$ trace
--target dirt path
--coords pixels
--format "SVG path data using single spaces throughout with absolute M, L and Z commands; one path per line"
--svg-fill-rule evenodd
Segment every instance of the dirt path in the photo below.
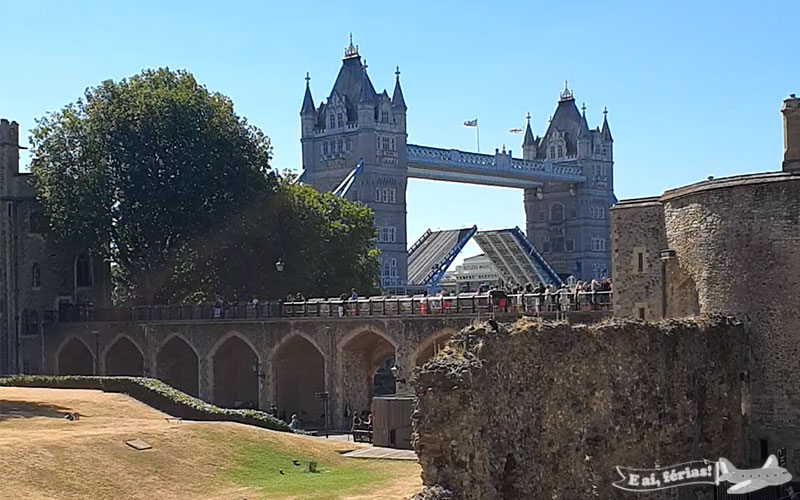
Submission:
M 305 452 L 339 460 L 338 451 L 354 449 L 354 443 L 327 441 L 266 430 L 234 423 L 184 422 L 167 421 L 166 415 L 124 395 L 92 390 L 77 390 L 0 387 L 0 481 L 3 500 L 38 498 L 45 499 L 117 499 L 203 500 L 260 499 L 260 495 L 222 479 L 223 473 L 235 456 L 227 438 L 247 439 L 276 446 L 283 450 Z M 397 465 L 398 473 L 376 493 L 339 497 L 352 500 L 387 500 L 408 498 L 422 487 L 417 466 Z M 139 453 L 123 443 L 136 437 L 155 445 L 153 450 Z M 81 415 L 77 421 L 69 421 L 63 417 L 69 412 Z

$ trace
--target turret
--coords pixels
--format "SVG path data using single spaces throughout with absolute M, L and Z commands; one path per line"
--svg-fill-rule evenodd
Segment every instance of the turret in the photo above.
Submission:
M 586 119 L 586 107 L 583 103 L 582 109 L 582 113 L 580 126 L 577 139 L 577 153 L 579 158 L 589 158 L 592 152 L 591 147 L 591 134 Z
M 0 193 L 7 194 L 10 188 L 10 178 L 19 172 L 19 127 L 16 121 L 9 122 L 6 118 L 0 121 Z
M 603 143 L 603 150 L 605 153 L 605 159 L 608 161 L 612 161 L 613 157 L 613 140 L 608 123 L 607 118 L 608 111 L 606 107 L 603 112 L 604 116 L 603 123 L 600 132 Z
M 535 160 L 537 156 L 537 146 L 536 141 L 534 138 L 530 124 L 530 113 L 528 113 L 526 117 L 527 122 L 525 131 L 524 138 L 522 145 L 523 155 L 523 159 L 528 160 Z
M 374 89 L 367 75 L 367 65 L 365 60 L 363 67 L 363 82 L 361 86 L 357 104 L 358 114 L 358 121 L 360 125 L 372 124 L 375 120 L 375 113 L 376 97 Z
M 781 111 L 783 115 L 784 141 L 784 152 L 783 171 L 800 170 L 800 99 L 795 94 L 791 94 L 788 98 L 783 101 L 783 107 Z
M 395 73 L 396 77 L 395 87 L 393 93 L 391 101 L 393 121 L 397 127 L 404 131 L 406 130 L 406 117 L 407 107 L 405 103 L 399 79 L 400 73 L 398 65 Z
M 310 89 L 310 78 L 307 72 L 306 79 L 306 86 L 304 98 L 300 113 L 301 119 L 301 136 L 306 137 L 312 135 L 314 130 L 317 118 L 317 113 L 314 104 Z

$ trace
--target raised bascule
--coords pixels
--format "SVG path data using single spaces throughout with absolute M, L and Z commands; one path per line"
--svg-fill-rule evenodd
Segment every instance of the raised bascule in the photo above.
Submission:
M 494 154 L 483 154 L 407 143 L 407 108 L 400 83 L 398 67 L 393 93 L 376 91 L 368 75 L 366 64 L 351 41 L 328 99 L 315 107 L 308 75 L 301 114 L 302 173 L 300 179 L 320 191 L 331 191 L 352 201 L 360 201 L 374 210 L 381 256 L 381 285 L 389 291 L 436 287 L 439 278 L 470 238 L 451 237 L 454 230 L 434 239 L 439 245 L 407 248 L 406 201 L 407 179 L 414 178 L 524 189 L 525 231 L 504 230 L 508 237 L 477 234 L 475 238 L 507 280 L 522 284 L 532 281 L 559 282 L 568 275 L 582 280 L 610 276 L 610 261 L 608 208 L 616 201 L 613 192 L 613 142 L 605 111 L 602 126 L 589 130 L 584 107 L 579 112 L 572 92 L 565 86 L 544 136 L 533 136 L 529 114 L 522 147 L 522 158 L 514 158 L 510 149 L 496 149 Z M 489 241 L 505 241 L 505 263 L 496 250 L 487 247 Z

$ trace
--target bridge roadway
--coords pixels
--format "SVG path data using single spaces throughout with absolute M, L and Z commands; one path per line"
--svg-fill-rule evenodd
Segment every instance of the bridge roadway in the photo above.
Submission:
M 549 160 L 528 160 L 513 158 L 510 152 L 498 152 L 494 154 L 485 154 L 408 144 L 407 149 L 408 176 L 414 178 L 518 188 L 532 188 L 541 186 L 546 182 L 584 183 L 586 179 L 580 167 L 570 161 L 555 163 Z
M 405 392 L 415 367 L 425 362 L 452 335 L 478 318 L 489 318 L 491 307 L 487 295 L 457 297 L 345 301 L 323 300 L 281 304 L 280 316 L 266 317 L 275 305 L 241 306 L 235 314 L 231 308 L 184 306 L 117 310 L 116 317 L 108 311 L 83 312 L 75 321 L 58 321 L 47 325 L 42 337 L 22 337 L 21 350 L 43 352 L 41 373 L 121 375 L 143 375 L 156 377 L 186 392 L 225 407 L 247 406 L 268 409 L 273 403 L 289 416 L 296 412 L 307 427 L 322 426 L 322 405 L 315 393 L 329 392 L 331 424 L 339 428 L 348 428 L 344 414 L 369 409 L 371 397 L 377 393 Z M 611 297 L 587 294 L 576 302 L 563 301 L 571 321 L 592 322 L 609 315 L 606 309 Z M 544 297 L 512 296 L 509 312 L 492 311 L 498 320 L 511 321 L 525 314 L 538 314 L 544 317 L 556 316 L 554 302 L 545 303 Z M 194 312 L 181 319 L 175 313 L 181 307 Z M 340 317 L 340 303 L 348 308 Z M 394 365 L 398 369 L 394 378 L 390 369 Z M 131 316 L 123 319 L 120 310 Z

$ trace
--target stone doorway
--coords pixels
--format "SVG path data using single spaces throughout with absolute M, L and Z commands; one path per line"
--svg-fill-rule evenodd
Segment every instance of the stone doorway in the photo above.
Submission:
M 183 338 L 175 336 L 162 346 L 157 355 L 157 375 L 160 380 L 192 396 L 199 397 L 198 370 L 198 358 L 194 350 Z
M 73 338 L 63 345 L 58 354 L 58 369 L 60 375 L 94 375 L 94 359 L 90 350 L 86 344 L 74 336 Z
M 275 372 L 276 390 L 275 404 L 281 412 L 285 412 L 287 419 L 290 419 L 292 414 L 297 414 L 304 429 L 320 428 L 324 427 L 324 413 L 323 402 L 315 397 L 315 393 L 325 392 L 325 361 L 321 352 L 309 341 L 302 336 L 296 335 L 284 342 L 278 349 L 274 357 L 273 364 Z
M 144 376 L 144 358 L 138 347 L 129 339 L 125 337 L 119 337 L 107 351 L 105 357 L 105 374 L 111 376 Z
M 229 408 L 259 408 L 259 361 L 256 353 L 250 345 L 237 336 L 231 336 L 218 347 L 213 355 L 213 403 L 219 406 Z

